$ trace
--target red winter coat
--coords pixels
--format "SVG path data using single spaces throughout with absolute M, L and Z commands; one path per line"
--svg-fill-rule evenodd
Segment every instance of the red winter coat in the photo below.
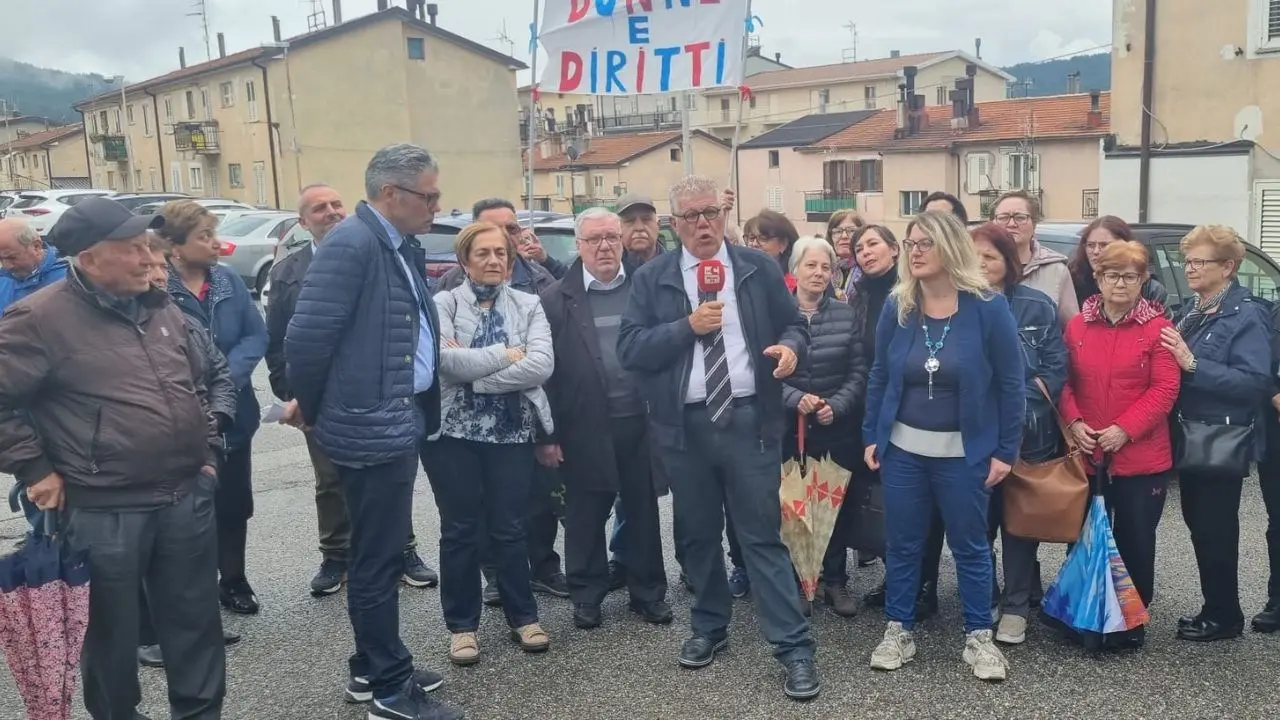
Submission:
M 1087 299 L 1081 312 L 1068 323 L 1064 337 L 1069 353 L 1068 380 L 1061 397 L 1061 411 L 1068 423 L 1079 419 L 1099 432 L 1115 423 L 1131 438 L 1114 456 L 1110 471 L 1117 476 L 1151 474 L 1169 470 L 1173 463 L 1168 418 L 1180 391 L 1181 372 L 1174 358 L 1161 344 L 1160 331 L 1172 324 L 1163 315 L 1163 307 L 1144 299 L 1117 325 L 1111 326 L 1103 316 L 1100 294 Z M 1096 450 L 1094 460 L 1101 461 L 1102 451 Z

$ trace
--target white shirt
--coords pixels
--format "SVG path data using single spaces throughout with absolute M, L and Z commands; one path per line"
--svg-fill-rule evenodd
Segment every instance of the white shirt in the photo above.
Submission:
M 723 242 L 714 258 L 724 264 L 725 286 L 718 294 L 716 299 L 724 303 L 722 318 L 722 331 L 731 390 L 734 397 L 748 397 L 756 394 L 754 373 L 736 298 L 734 269 Z M 700 340 L 695 345 L 689 381 L 685 399 L 686 404 L 705 402 L 707 396 L 704 346 Z M 681 267 L 684 286 L 692 307 L 697 308 L 699 304 L 697 269 L 700 260 L 681 248 Z
M 598 279 L 589 271 L 584 262 L 583 269 L 584 288 L 588 291 L 594 290 L 607 291 L 617 288 L 625 282 L 626 277 L 625 268 L 620 265 L 616 276 L 612 282 L 606 283 Z

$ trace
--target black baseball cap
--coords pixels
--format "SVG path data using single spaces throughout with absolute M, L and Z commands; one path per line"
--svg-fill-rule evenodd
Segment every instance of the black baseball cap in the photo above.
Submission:
M 164 218 L 160 215 L 138 216 L 117 202 L 105 197 L 94 197 L 80 201 L 65 212 L 49 231 L 45 239 L 65 257 L 73 256 L 103 241 L 132 239 L 151 229 L 156 229 L 164 226 Z

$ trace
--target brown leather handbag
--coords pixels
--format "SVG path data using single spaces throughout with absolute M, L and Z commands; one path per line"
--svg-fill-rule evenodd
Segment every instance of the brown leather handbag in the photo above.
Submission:
M 1054 409 L 1067 453 L 1062 457 L 1039 462 L 1017 461 L 1003 483 L 1003 528 L 1009 535 L 1043 542 L 1068 543 L 1077 541 L 1084 520 L 1090 493 L 1090 486 L 1085 465 L 1086 453 L 1074 443 L 1065 421 L 1054 405 L 1045 384 L 1037 377 L 1036 384 Z

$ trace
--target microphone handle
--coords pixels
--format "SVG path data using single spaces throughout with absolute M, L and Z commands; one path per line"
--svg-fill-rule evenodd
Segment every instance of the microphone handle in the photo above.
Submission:
M 699 305 L 709 302 L 715 301 L 717 297 L 717 292 L 699 291 Z

